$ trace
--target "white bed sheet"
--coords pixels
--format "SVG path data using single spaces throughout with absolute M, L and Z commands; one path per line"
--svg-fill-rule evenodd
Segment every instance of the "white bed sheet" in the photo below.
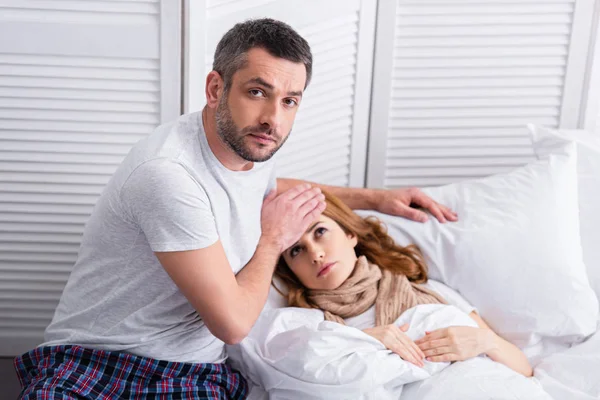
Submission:
M 567 350 L 553 354 L 543 359 L 534 369 L 534 374 L 546 392 L 553 396 L 557 400 L 600 400 L 600 322 L 599 324 L 598 331 L 585 341 L 572 347 Z
M 276 399 L 385 399 L 436 400 L 440 398 L 447 400 L 480 400 L 484 399 L 507 400 L 552 400 L 535 378 L 525 378 L 501 364 L 484 357 L 477 357 L 461 363 L 426 363 L 424 370 L 416 367 L 391 354 L 378 342 L 358 331 L 328 322 L 323 322 L 322 314 L 311 310 L 287 308 L 263 314 L 248 337 L 238 346 L 229 346 L 231 363 L 245 375 L 249 381 L 262 384 Z M 453 306 L 421 305 L 407 311 L 395 322 L 399 325 L 407 322 L 412 326 L 407 333 L 411 337 L 421 337 L 424 331 L 452 325 L 475 325 L 474 321 Z M 255 400 L 270 398 L 260 387 L 253 387 L 249 398 Z
M 534 378 L 530 378 L 555 400 L 600 400 L 600 315 L 596 333 L 583 342 L 573 346 L 569 349 L 555 353 L 543 359 L 534 369 Z M 495 386 L 499 389 L 490 394 L 485 392 L 495 385 L 490 376 L 483 376 L 479 373 L 478 364 L 491 361 L 484 358 L 477 358 L 470 362 L 456 363 L 440 373 L 427 380 L 406 385 L 399 399 L 422 400 L 438 399 L 442 392 L 444 400 L 477 398 L 482 400 L 487 399 L 511 399 L 519 397 L 511 397 L 515 386 Z M 255 386 L 250 383 L 250 389 L 249 400 L 269 400 L 268 393 L 259 386 Z M 497 366 L 500 375 L 505 373 L 503 366 Z M 473 382 L 480 382 L 480 387 L 475 386 Z

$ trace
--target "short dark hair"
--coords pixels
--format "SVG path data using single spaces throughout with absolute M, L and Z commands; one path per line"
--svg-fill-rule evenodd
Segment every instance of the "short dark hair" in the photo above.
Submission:
M 281 58 L 298 63 L 302 62 L 306 69 L 306 78 L 305 89 L 308 85 L 312 75 L 312 56 L 310 48 L 306 40 L 299 35 L 295 30 L 285 23 L 268 18 L 248 20 L 237 24 L 224 35 L 219 42 L 215 51 L 213 65 L 213 69 L 220 74 L 224 81 L 225 91 L 229 89 L 234 73 L 245 66 L 247 61 L 247 52 L 253 48 L 262 48 L 275 57 Z

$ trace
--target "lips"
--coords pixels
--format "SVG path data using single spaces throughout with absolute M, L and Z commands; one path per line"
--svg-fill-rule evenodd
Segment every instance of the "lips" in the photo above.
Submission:
M 268 135 L 254 134 L 252 134 L 250 135 L 256 138 L 261 140 L 262 141 L 274 141 L 273 137 Z
M 318 272 L 317 277 L 320 277 L 324 275 L 330 271 L 332 266 L 337 263 L 333 262 L 330 262 L 332 263 L 327 263 L 322 265 Z

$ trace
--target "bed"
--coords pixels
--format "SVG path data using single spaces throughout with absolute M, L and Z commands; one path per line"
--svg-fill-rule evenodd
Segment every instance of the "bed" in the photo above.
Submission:
M 600 208 L 596 205 L 600 196 L 600 138 L 582 131 L 557 131 L 529 125 L 538 161 L 508 173 L 426 190 L 430 196 L 458 212 L 461 221 L 452 225 L 442 225 L 433 219 L 423 224 L 368 211 L 358 211 L 362 216 L 375 215 L 387 224 L 389 234 L 400 244 L 416 243 L 424 253 L 430 268 L 430 276 L 450 286 L 476 307 L 494 330 L 521 348 L 534 368 L 534 377 L 526 378 L 484 356 L 457 363 L 438 363 L 418 370 L 384 348 L 382 344 L 359 331 L 323 320 L 321 311 L 284 308 L 281 296 L 272 290 L 267 306 L 249 336 L 241 344 L 228 347 L 231 363 L 246 375 L 252 386 L 250 399 L 432 399 L 524 399 L 589 400 L 600 399 L 600 323 L 598 299 L 600 295 Z M 396 323 L 410 322 L 415 338 L 436 325 L 469 324 L 451 306 L 421 305 L 404 313 Z

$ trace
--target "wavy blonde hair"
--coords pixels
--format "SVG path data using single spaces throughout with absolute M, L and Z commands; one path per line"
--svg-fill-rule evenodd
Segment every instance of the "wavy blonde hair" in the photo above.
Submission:
M 388 235 L 386 226 L 376 217 L 363 218 L 355 213 L 338 198 L 330 193 L 324 191 L 326 206 L 323 214 L 337 223 L 346 234 L 352 234 L 357 236 L 357 245 L 355 251 L 357 256 L 364 255 L 372 263 L 377 264 L 380 268 L 389 270 L 397 274 L 403 274 L 412 282 L 424 284 L 427 280 L 427 267 L 421 252 L 415 244 L 403 247 L 395 243 L 393 239 Z M 281 256 L 274 273 L 283 283 L 287 289 L 287 295 L 288 305 L 293 307 L 318 308 L 306 299 L 307 288 L 300 282 Z M 286 295 L 273 283 L 274 288 L 285 297 Z

